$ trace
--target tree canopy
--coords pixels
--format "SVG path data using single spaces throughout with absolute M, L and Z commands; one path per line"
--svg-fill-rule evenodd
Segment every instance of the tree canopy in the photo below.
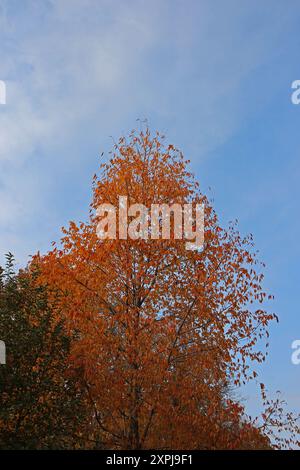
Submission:
M 84 420 L 83 394 L 77 379 L 71 372 L 69 357 L 71 338 L 64 332 L 62 320 L 53 323 L 52 312 L 47 303 L 47 293 L 44 287 L 35 285 L 37 273 L 30 273 L 25 270 L 15 274 L 12 255 L 8 253 L 6 267 L 0 269 L 0 326 L 1 338 L 6 344 L 6 364 L 0 366 L 0 449 L 54 449 L 81 447 L 80 435 L 76 436 Z
M 70 365 L 81 372 L 81 379 L 90 411 L 92 427 L 89 437 L 100 439 L 102 447 L 117 449 L 161 448 L 166 449 L 224 449 L 284 447 L 295 444 L 299 430 L 291 413 L 284 419 L 280 400 L 269 400 L 263 383 L 258 382 L 256 366 L 265 360 L 269 324 L 278 318 L 264 308 L 264 302 L 269 297 L 263 288 L 263 266 L 257 258 L 251 235 L 243 238 L 233 223 L 226 229 L 220 225 L 212 204 L 200 190 L 199 185 L 188 169 L 188 162 L 173 145 L 167 145 L 159 132 L 152 136 L 148 128 L 139 132 L 133 131 L 127 138 L 123 137 L 115 144 L 110 160 L 100 166 L 100 176 L 95 176 L 93 182 L 93 198 L 88 222 L 70 223 L 68 228 L 64 228 L 62 242 L 45 255 L 35 255 L 29 269 L 39 269 L 38 284 L 48 288 L 52 317 L 58 322 L 63 321 L 69 335 L 77 335 L 75 342 L 71 343 Z M 205 208 L 204 246 L 202 250 L 187 250 L 183 239 L 122 238 L 118 232 L 115 239 L 102 240 L 97 236 L 98 208 L 102 203 L 117 206 L 120 196 L 126 196 L 130 204 L 142 204 L 149 208 L 151 204 L 202 204 Z M 258 396 L 262 395 L 264 409 L 260 421 L 250 419 L 231 390 L 253 379 L 258 383 Z M 275 425 L 285 437 L 273 431 Z

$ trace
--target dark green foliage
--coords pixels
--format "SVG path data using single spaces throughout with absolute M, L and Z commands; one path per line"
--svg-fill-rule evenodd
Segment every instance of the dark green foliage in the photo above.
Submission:
M 68 358 L 70 347 L 70 340 L 64 332 L 62 322 L 54 323 L 47 301 L 47 294 L 44 288 L 35 286 L 35 275 L 24 270 L 15 275 L 13 264 L 13 256 L 8 254 L 5 269 L 0 268 L 0 339 L 6 343 L 6 365 L 0 365 L 0 449 L 21 449 L 64 448 L 80 447 L 80 438 L 76 435 L 80 430 L 83 414 L 82 399 L 79 386 L 70 369 Z

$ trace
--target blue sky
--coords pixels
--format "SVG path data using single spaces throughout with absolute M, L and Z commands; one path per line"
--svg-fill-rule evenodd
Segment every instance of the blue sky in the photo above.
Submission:
M 299 232 L 300 168 L 299 151 L 300 107 L 291 103 L 291 83 L 300 77 L 300 3 L 296 0 L 226 0 L 130 0 L 0 0 L 0 78 L 7 84 L 7 104 L 0 107 L 0 257 L 10 249 L 20 265 L 24 264 L 30 254 L 49 249 L 51 241 L 60 238 L 60 227 L 70 220 L 86 220 L 91 194 L 91 178 L 98 166 L 98 155 L 112 147 L 111 135 L 115 138 L 137 126 L 136 118 L 147 118 L 151 128 L 161 130 L 189 159 L 203 190 L 212 197 L 222 223 L 237 218 L 242 234 L 253 233 L 261 257 L 267 264 L 265 285 L 276 297 L 269 307 L 280 316 L 280 325 L 272 327 L 270 357 L 261 372 L 270 391 L 282 390 L 291 407 L 300 412 L 300 367 L 291 364 L 291 342 L 300 338 L 299 295 Z M 250 389 L 247 393 L 249 410 L 257 410 L 257 405 Z

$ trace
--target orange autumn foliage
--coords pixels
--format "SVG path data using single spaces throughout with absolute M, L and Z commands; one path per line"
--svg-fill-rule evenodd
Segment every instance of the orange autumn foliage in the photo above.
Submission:
M 181 153 L 171 145 L 167 146 L 159 133 L 153 136 L 147 131 L 132 132 L 128 139 L 122 137 L 115 146 L 110 161 L 101 165 L 101 177 L 94 177 L 90 221 L 78 225 L 73 222 L 64 231 L 61 246 L 56 246 L 47 255 L 34 257 L 33 262 L 40 265 L 40 281 L 52 289 L 57 311 L 63 312 L 68 330 L 77 332 L 78 339 L 72 346 L 72 364 L 84 371 L 83 381 L 90 404 L 95 436 L 101 436 L 102 445 L 107 448 L 136 449 L 145 448 L 170 449 L 269 448 L 269 438 L 245 418 L 243 408 L 230 397 L 230 387 L 239 385 L 256 376 L 253 367 L 264 360 L 265 344 L 261 348 L 260 341 L 267 342 L 267 326 L 276 315 L 267 313 L 262 305 L 266 297 L 261 285 L 263 277 L 255 255 L 251 236 L 242 239 L 234 224 L 226 230 L 221 227 L 211 203 L 201 192 Z M 203 250 L 187 251 L 184 240 L 131 240 L 99 240 L 95 231 L 98 221 L 96 210 L 101 203 L 109 203 L 117 207 L 119 196 L 127 196 L 129 204 L 139 203 L 149 207 L 154 203 L 205 203 L 205 244 Z

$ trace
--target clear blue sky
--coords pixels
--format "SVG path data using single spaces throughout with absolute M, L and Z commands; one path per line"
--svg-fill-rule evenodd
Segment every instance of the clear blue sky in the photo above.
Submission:
M 299 153 L 300 107 L 291 103 L 291 83 L 300 77 L 300 2 L 296 0 L 150 0 L 113 1 L 97 0 L 0 0 L 0 79 L 7 83 L 7 104 L 0 107 L 0 255 L 12 250 L 21 266 L 37 250 L 46 251 L 60 235 L 60 227 L 70 220 L 86 220 L 91 194 L 91 177 L 97 169 L 99 153 L 110 149 L 114 138 L 137 126 L 136 118 L 147 118 L 151 128 L 160 130 L 188 157 L 205 193 L 209 190 L 222 222 L 237 218 L 242 233 L 253 233 L 257 248 L 267 265 L 265 286 L 276 296 L 270 307 L 280 316 L 280 324 L 272 329 L 270 357 L 262 373 L 268 388 L 273 391 L 280 389 L 293 408 L 300 411 L 300 367 L 291 364 L 291 342 L 300 338 L 299 275 L 299 234 L 300 166 Z M 249 391 L 248 408 L 256 411 L 257 405 Z

